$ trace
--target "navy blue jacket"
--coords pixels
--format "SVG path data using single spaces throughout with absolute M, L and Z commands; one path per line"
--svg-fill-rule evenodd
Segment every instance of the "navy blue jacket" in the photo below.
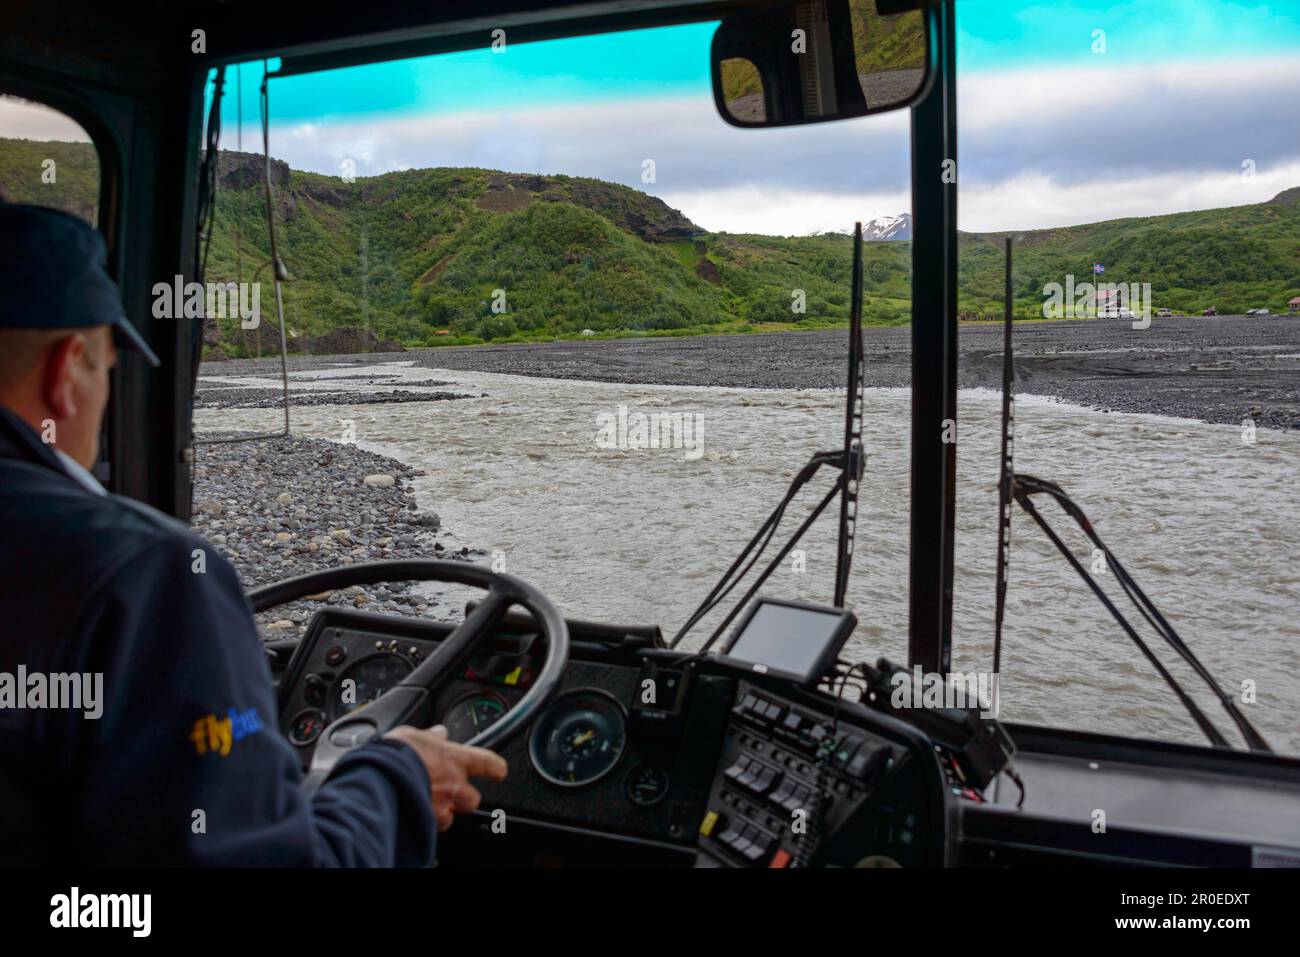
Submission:
M 279 732 L 269 666 L 234 570 L 212 546 L 184 525 L 138 502 L 89 490 L 69 475 L 53 452 L 26 423 L 0 405 L 0 864 L 170 865 L 413 866 L 431 861 L 436 838 L 427 773 L 412 748 L 382 739 L 348 754 L 313 798 L 301 792 L 298 758 Z M 30 707 L 47 675 L 103 675 L 97 719 L 80 710 Z M 193 571 L 201 549 L 207 571 Z M 64 683 L 62 700 L 71 701 L 71 687 Z

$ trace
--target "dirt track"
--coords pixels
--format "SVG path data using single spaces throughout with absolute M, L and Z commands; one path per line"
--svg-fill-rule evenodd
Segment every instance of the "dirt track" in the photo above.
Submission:
M 1127 320 L 1089 320 L 1017 324 L 1015 332 L 1017 392 L 1052 396 L 1104 410 L 1147 412 L 1236 424 L 1249 417 L 1263 427 L 1300 429 L 1300 317 L 1226 317 L 1153 319 L 1150 328 L 1136 331 Z M 290 358 L 290 369 L 317 368 L 342 362 L 416 361 L 419 366 L 598 381 L 773 388 L 822 388 L 843 386 L 847 332 L 834 331 L 736 336 L 577 341 L 415 350 L 402 354 Z M 963 325 L 960 335 L 960 384 L 963 388 L 1000 386 L 1001 326 L 997 323 Z M 900 387 L 910 384 L 911 329 L 904 327 L 867 329 L 868 385 Z M 234 361 L 206 366 L 204 372 L 229 375 L 279 364 L 266 360 Z

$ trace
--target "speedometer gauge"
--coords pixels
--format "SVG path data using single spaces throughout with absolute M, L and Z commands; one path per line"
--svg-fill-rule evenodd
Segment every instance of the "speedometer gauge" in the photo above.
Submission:
M 400 682 L 415 669 L 407 658 L 391 652 L 384 652 L 371 655 L 356 662 L 343 672 L 333 689 L 329 715 L 335 720 L 352 711 L 375 700 Z
M 558 786 L 575 787 L 593 783 L 610 773 L 621 760 L 626 745 L 626 726 L 625 711 L 619 702 L 606 692 L 588 689 L 567 693 L 555 699 L 533 725 L 529 738 L 529 755 L 535 771 L 548 781 Z

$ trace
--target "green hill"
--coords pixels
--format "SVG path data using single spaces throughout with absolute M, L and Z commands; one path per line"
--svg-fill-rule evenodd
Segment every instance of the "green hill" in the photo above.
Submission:
M 361 328 L 410 346 L 569 336 L 677 335 L 815 327 L 843 323 L 848 318 L 851 241 L 846 235 L 780 237 L 707 232 L 661 201 L 634 189 L 598 180 L 456 168 L 410 170 L 345 180 L 295 170 L 273 159 L 277 234 L 291 280 L 284 287 L 287 326 L 299 337 L 316 337 L 341 328 Z M 1091 279 L 1091 263 L 1103 262 L 1109 282 L 1151 282 L 1154 305 L 1192 312 L 1213 304 L 1226 313 L 1263 305 L 1279 312 L 1300 289 L 1300 188 L 1262 204 L 1017 233 L 1015 289 L 1017 317 L 1040 316 L 1045 286 L 1072 273 L 1078 283 Z M 263 316 L 273 310 L 261 156 L 223 152 L 218 165 L 219 191 L 207 279 L 263 282 Z M 0 196 L 93 215 L 98 175 L 90 144 L 0 140 Z M 910 316 L 910 243 L 874 241 L 864 248 L 864 319 L 873 325 L 906 322 Z M 1001 314 L 1003 234 L 962 234 L 960 247 L 959 309 Z M 228 319 L 213 338 L 230 355 L 256 351 L 261 343 Z M 57 185 L 40 182 L 40 162 L 47 156 L 58 161 Z M 792 312 L 793 290 L 803 290 L 805 310 Z
M 1044 286 L 1072 274 L 1077 283 L 1093 281 L 1092 265 L 1099 262 L 1105 266 L 1104 280 L 1117 283 L 1150 283 L 1153 305 L 1196 314 L 1212 305 L 1222 314 L 1239 313 L 1258 306 L 1285 312 L 1287 300 L 1300 293 L 1300 188 L 1291 188 L 1265 203 L 1150 217 L 1129 218 L 1084 225 L 1014 233 L 960 234 L 959 245 L 961 308 L 1001 314 L 1003 290 L 1003 236 L 1016 237 L 1013 283 L 1017 317 L 1041 315 Z
M 96 218 L 100 175 L 97 156 L 91 144 L 57 141 L 40 141 L 0 138 L 0 199 L 53 207 L 94 222 Z M 45 165 L 47 160 L 53 160 L 53 167 Z
M 287 320 L 297 333 L 315 336 L 337 326 L 363 326 L 409 345 L 577 335 L 681 334 L 749 329 L 769 323 L 806 328 L 846 321 L 851 248 L 842 236 L 790 239 L 708 233 L 656 198 L 629 188 L 592 179 L 518 174 L 463 168 L 411 170 L 346 181 L 292 170 L 273 163 L 281 254 L 294 280 L 285 287 Z M 259 156 L 224 153 L 220 162 L 216 228 L 209 263 L 209 279 L 248 279 L 269 261 Z M 883 244 L 868 256 L 880 281 L 872 289 L 870 321 L 895 322 L 907 320 L 908 251 Z M 794 289 L 804 290 L 804 312 L 792 312 Z

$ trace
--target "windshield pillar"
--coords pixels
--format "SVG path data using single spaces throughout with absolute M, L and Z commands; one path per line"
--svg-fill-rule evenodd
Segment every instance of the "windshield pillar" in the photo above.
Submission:
M 931 56 L 935 57 L 934 79 L 929 92 L 912 107 L 913 258 L 912 425 L 911 438 L 909 580 L 909 665 L 921 665 L 927 672 L 948 673 L 951 657 L 956 454 L 957 336 L 956 306 L 957 238 L 955 40 L 953 0 L 945 0 L 928 14 Z

